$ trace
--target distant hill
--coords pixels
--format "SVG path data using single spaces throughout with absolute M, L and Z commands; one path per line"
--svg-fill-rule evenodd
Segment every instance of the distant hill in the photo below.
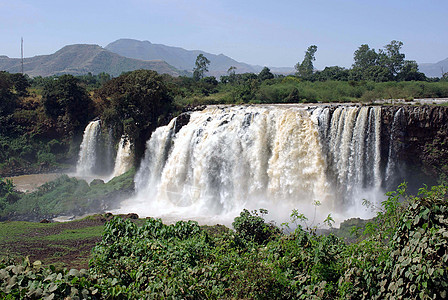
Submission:
M 24 59 L 24 72 L 30 76 L 46 76 L 66 74 L 80 75 L 89 73 L 96 74 L 103 72 L 109 73 L 113 76 L 117 76 L 124 72 L 139 69 L 148 69 L 157 71 L 159 73 L 164 73 L 178 77 L 182 73 L 172 66 L 163 61 L 159 60 L 144 61 L 121 56 L 111 52 L 97 45 L 79 44 L 65 46 L 53 54 L 37 56 Z M 16 73 L 21 71 L 21 60 L 17 58 L 10 58 L 6 56 L 0 56 L 0 70 Z
M 428 77 L 441 77 L 442 75 L 442 69 L 444 73 L 448 72 L 448 58 L 445 59 L 436 63 L 425 63 L 419 64 L 419 71 L 424 73 Z
M 123 56 L 136 59 L 149 60 L 159 59 L 164 61 L 180 70 L 185 70 L 191 73 L 195 66 L 195 62 L 198 55 L 202 54 L 210 60 L 209 71 L 206 75 L 217 76 L 226 75 L 229 68 L 232 66 L 236 67 L 236 73 L 244 73 L 248 72 L 257 73 L 261 71 L 263 67 L 239 62 L 223 54 L 216 55 L 199 50 L 188 50 L 178 47 L 167 46 L 162 44 L 154 44 L 148 41 L 141 41 L 130 39 L 119 39 L 106 46 L 105 49 Z M 272 72 L 289 73 L 295 71 L 291 68 L 271 68 Z

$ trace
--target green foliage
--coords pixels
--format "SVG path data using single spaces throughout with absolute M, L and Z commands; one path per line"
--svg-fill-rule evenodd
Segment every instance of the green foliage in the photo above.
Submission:
M 199 54 L 196 59 L 195 63 L 195 67 L 193 70 L 193 79 L 197 81 L 203 78 L 205 73 L 209 72 L 208 71 L 208 66 L 210 63 L 210 62 L 203 54 Z
M 48 182 L 41 186 L 34 193 L 17 195 L 15 201 L 6 202 L 0 209 L 0 218 L 4 219 L 21 216 L 24 219 L 29 219 L 38 221 L 44 218 L 49 218 L 61 215 L 81 215 L 90 212 L 96 212 L 100 210 L 113 205 L 125 195 L 129 195 L 133 192 L 134 186 L 133 177 L 136 170 L 131 170 L 126 173 L 113 179 L 105 184 L 89 186 L 86 181 L 68 177 L 67 175 L 63 175 L 54 181 Z
M 311 77 L 314 71 L 313 61 L 315 61 L 315 54 L 317 51 L 317 46 L 315 45 L 310 45 L 305 53 L 305 56 L 302 62 L 303 63 L 297 63 L 295 67 L 297 71 L 297 75 L 300 77 L 305 78 L 305 79 Z
M 29 259 L 25 259 L 21 265 L 8 265 L 0 263 L 0 296 L 3 299 L 61 299 L 65 298 L 76 299 L 97 299 L 98 293 L 97 285 L 89 277 L 88 271 L 84 269 L 78 270 L 75 269 L 67 270 L 68 269 L 58 270 L 53 266 L 49 268 L 42 268 L 39 260 L 31 264 Z
M 260 73 L 258 75 L 258 79 L 261 81 L 269 80 L 274 78 L 274 75 L 271 73 L 269 68 L 268 67 L 264 67 Z
M 378 59 L 378 55 L 374 49 L 370 49 L 370 47 L 366 44 L 362 44 L 354 53 L 354 61 L 353 68 L 359 69 L 363 70 L 376 65 Z
M 15 191 L 13 183 L 11 179 L 4 179 L 0 176 L 0 210 L 2 210 L 6 205 L 15 203 L 20 197 L 19 193 Z
M 388 199 L 383 204 L 383 212 L 377 216 L 377 225 L 369 233 L 369 237 L 362 242 L 351 247 L 351 255 L 346 258 L 348 264 L 343 278 L 339 284 L 344 287 L 344 295 L 354 299 L 362 298 L 391 299 L 401 298 L 410 299 L 440 299 L 445 298 L 448 285 L 448 276 L 446 272 L 448 265 L 447 200 L 447 186 L 437 186 L 430 189 L 424 188 L 420 189 L 419 197 L 410 197 L 405 195 L 405 185 L 401 185 L 397 192 L 391 193 Z M 405 202 L 398 201 L 400 197 L 405 197 Z
M 262 209 L 251 213 L 245 210 L 234 220 L 235 231 L 223 230 L 211 235 L 192 221 L 181 221 L 171 225 L 164 225 L 160 219 L 149 218 L 140 226 L 130 220 L 116 217 L 106 224 L 101 242 L 94 249 L 89 271 L 57 270 L 53 267 L 42 269 L 39 261 L 31 265 L 28 261 L 22 266 L 9 266 L 7 261 L 0 263 L 0 296 L 12 298 L 22 296 L 53 297 L 77 296 L 87 298 L 112 299 L 171 298 L 194 299 L 370 299 L 442 299 L 447 297 L 448 283 L 448 207 L 447 202 L 448 188 L 444 185 L 421 189 L 418 197 L 408 196 L 404 183 L 382 203 L 381 211 L 369 226 L 374 230 L 368 232 L 364 239 L 348 245 L 333 234 L 325 236 L 306 231 L 299 225 L 291 233 L 283 234 L 264 222 L 262 216 L 268 212 Z M 292 223 L 306 221 L 307 217 L 295 210 L 292 215 Z
M 79 85 L 79 81 L 72 75 L 63 75 L 53 80 L 46 82 L 42 94 L 43 105 L 45 109 L 46 114 L 57 121 L 58 126 L 63 133 L 69 135 L 82 131 L 92 116 L 88 113 L 91 112 L 92 102 L 85 89 Z
M 354 62 L 353 67 L 350 71 L 350 78 L 353 80 L 368 80 L 377 82 L 394 81 L 392 80 L 403 81 L 410 81 L 415 80 L 426 81 L 427 79 L 423 73 L 418 72 L 418 66 L 416 62 L 405 60 L 405 54 L 399 52 L 404 44 L 400 41 L 393 40 L 382 49 L 377 52 L 366 44 L 361 45 L 354 53 Z
M 158 119 L 164 115 L 170 113 L 172 98 L 162 76 L 158 75 L 155 71 L 147 70 L 139 70 L 126 73 L 105 83 L 97 92 L 95 96 L 101 99 L 103 107 L 102 118 L 108 126 L 114 129 L 115 138 L 118 139 L 124 134 L 129 138 L 131 145 L 136 146 L 137 153 L 143 152 L 145 143 L 151 133 L 158 125 Z
M 6 72 L 1 71 L 0 74 L 0 133 L 6 133 L 11 125 L 12 114 L 16 107 L 16 97 L 13 92 L 13 85 L 10 74 Z
M 263 216 L 269 212 L 264 209 L 260 209 L 259 212 L 256 210 L 252 211 L 252 213 L 245 209 L 240 213 L 240 216 L 235 218 L 234 222 L 232 224 L 237 234 L 242 238 L 246 240 L 253 241 L 259 244 L 266 244 L 274 235 L 279 233 L 279 230 L 274 225 L 265 223 Z

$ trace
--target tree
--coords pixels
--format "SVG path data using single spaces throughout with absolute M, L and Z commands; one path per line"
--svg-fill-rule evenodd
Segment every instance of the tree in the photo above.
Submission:
M 363 69 L 362 78 L 364 80 L 366 80 L 378 82 L 382 82 L 393 81 L 394 78 L 392 74 L 389 69 L 383 66 L 379 65 L 375 65 L 369 67 L 364 70 Z
M 193 70 L 193 78 L 197 81 L 204 77 L 204 75 L 207 71 L 208 73 L 208 66 L 210 63 L 210 62 L 203 54 L 199 54 L 197 57 L 195 64 L 195 68 Z
M 445 81 L 444 82 L 448 81 L 448 72 L 445 73 L 444 72 L 441 78 L 441 81 Z
M 378 55 L 373 48 L 371 50 L 367 44 L 362 44 L 354 53 L 354 61 L 353 68 L 358 68 L 362 70 L 364 70 L 368 68 L 368 67 L 375 66 L 377 63 Z
M 14 111 L 16 103 L 14 94 L 12 92 L 13 84 L 9 73 L 2 71 L 0 71 L 0 116 L 5 116 L 12 113 Z
M 404 63 L 405 54 L 400 53 L 400 50 L 403 45 L 403 42 L 394 40 L 384 47 L 384 50 L 380 50 L 379 64 L 388 68 L 393 76 L 396 76 L 400 72 L 402 67 L 403 67 Z
M 349 70 L 346 69 L 342 67 L 336 66 L 333 66 L 329 67 L 325 67 L 325 69 L 321 71 L 317 71 L 313 76 L 316 80 L 321 81 L 333 80 L 340 81 L 347 81 L 349 76 Z
M 100 85 L 103 85 L 104 84 L 111 79 L 111 78 L 110 74 L 103 72 L 102 72 L 98 74 L 98 78 Z
M 263 80 L 273 79 L 274 77 L 275 76 L 271 73 L 269 68 L 268 67 L 264 67 L 260 73 L 259 72 L 258 77 L 259 81 L 265 81 Z
M 235 75 L 236 69 L 238 69 L 234 66 L 233 66 L 229 67 L 229 68 L 227 72 L 229 76 L 234 75 Z
M 237 67 L 233 66 L 232 66 L 228 69 L 227 73 L 228 75 L 226 79 L 225 77 L 226 83 L 228 82 L 231 83 L 235 83 L 236 81 L 236 71 Z
M 16 100 L 17 96 L 12 92 L 13 86 L 11 79 L 10 74 L 6 72 L 0 71 L 0 134 L 5 134 L 11 130 L 15 127 L 12 121 L 13 115 L 17 105 Z
M 301 99 L 299 91 L 295 86 L 291 91 L 286 100 L 289 103 L 296 103 L 300 102 Z
M 47 81 L 42 92 L 42 98 L 45 111 L 47 115 L 57 122 L 59 128 L 66 134 L 76 133 L 83 130 L 90 118 L 90 113 L 92 106 L 92 101 L 84 88 L 79 85 L 79 80 L 71 75 L 63 75 L 53 80 Z
M 21 97 L 29 95 L 27 90 L 31 85 L 29 81 L 29 77 L 20 73 L 14 73 L 16 74 L 11 74 L 11 79 L 14 86 L 14 89 L 17 95 Z
M 159 119 L 170 112 L 172 102 L 172 98 L 162 76 L 151 70 L 137 70 L 135 71 L 126 73 L 114 78 L 107 82 L 96 92 L 95 96 L 99 98 L 103 105 L 103 111 L 101 117 L 104 122 L 113 129 L 114 136 L 118 139 L 124 134 L 128 137 L 134 147 L 137 160 L 144 151 L 146 141 L 148 140 L 153 130 L 158 126 Z
M 401 71 L 397 76 L 397 80 L 404 81 L 413 81 L 411 80 L 419 81 L 423 81 L 427 80 L 427 79 L 424 73 L 419 72 L 418 68 L 418 64 L 414 61 L 410 60 L 405 60 L 401 69 Z
M 301 64 L 297 63 L 295 67 L 297 71 L 297 75 L 304 78 L 308 78 L 313 74 L 314 70 L 313 61 L 315 61 L 315 54 L 317 51 L 317 46 L 315 45 L 310 45 L 305 53 L 304 59 Z

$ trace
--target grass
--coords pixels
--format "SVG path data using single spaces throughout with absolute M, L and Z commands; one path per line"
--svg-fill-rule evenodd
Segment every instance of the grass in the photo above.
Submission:
M 65 267 L 86 268 L 91 255 L 91 249 L 100 241 L 104 226 L 105 219 L 98 215 L 79 220 L 62 223 L 40 223 L 16 221 L 0 222 L 0 257 L 9 257 L 18 261 L 22 258 L 28 256 L 32 261 L 39 260 L 45 265 L 55 264 L 60 267 Z
M 51 227 L 55 225 L 55 223 L 46 224 L 42 223 L 37 223 L 21 221 L 10 221 L 6 222 L 0 222 L 0 245 L 9 242 L 20 241 L 23 236 L 38 229 Z M 4 249 L 0 248 L 0 253 Z
M 73 240 L 81 240 L 94 237 L 100 237 L 103 231 L 104 227 L 103 225 L 98 225 L 100 226 L 96 226 L 74 229 L 68 229 L 56 234 L 43 237 L 42 236 L 42 240 L 50 241 Z

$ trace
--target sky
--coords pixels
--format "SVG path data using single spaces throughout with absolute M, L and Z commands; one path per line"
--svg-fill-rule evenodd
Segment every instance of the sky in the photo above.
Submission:
M 415 60 L 419 63 L 435 63 L 448 57 L 448 0 L 289 0 L 256 0 L 92 0 L 63 1 L 59 0 L 0 0 L 0 55 L 20 58 L 20 39 L 24 38 L 24 56 L 29 57 L 54 53 L 65 45 L 76 44 L 97 44 L 103 47 L 120 38 L 147 40 L 154 43 L 180 47 L 190 50 L 201 50 L 215 54 L 224 54 L 238 61 L 262 66 L 291 67 L 302 60 L 307 47 L 315 44 L 318 48 L 314 65 L 318 69 L 330 66 L 350 67 L 353 62 L 353 53 L 363 43 L 377 50 L 382 48 L 393 40 L 403 41 L 402 52 L 406 55 L 406 59 Z

